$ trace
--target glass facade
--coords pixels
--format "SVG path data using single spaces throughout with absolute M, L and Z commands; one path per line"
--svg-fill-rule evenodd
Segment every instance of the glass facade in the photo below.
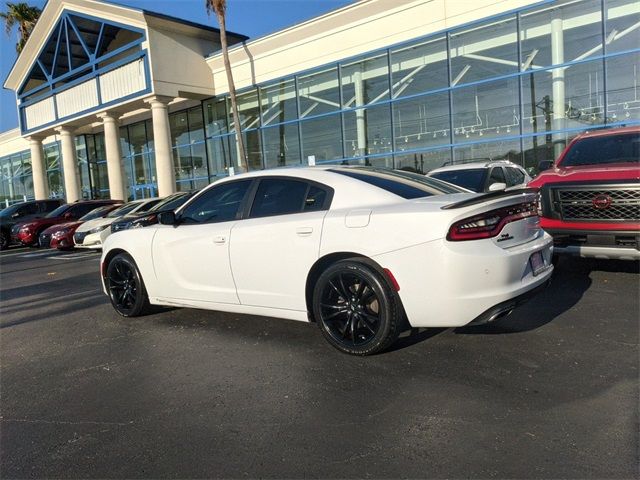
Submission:
M 201 105 L 193 108 L 170 114 L 169 118 L 171 133 L 171 140 L 176 187 L 178 191 L 188 191 L 206 186 L 209 182 L 209 172 L 206 149 L 203 112 Z
M 247 145 L 250 169 L 306 164 L 312 155 L 317 163 L 373 164 L 424 172 L 448 162 L 507 159 L 523 165 L 533 174 L 539 160 L 555 158 L 570 138 L 585 130 L 612 125 L 640 123 L 640 4 L 635 0 L 565 0 L 528 8 L 325 66 L 238 92 L 242 131 Z M 204 102 L 206 142 L 211 176 L 221 175 L 238 162 L 228 98 L 217 98 Z
M 155 155 L 153 137 L 153 130 L 151 120 L 147 120 L 120 127 L 120 139 L 126 182 L 125 180 L 128 200 L 153 197 L 157 196 L 157 181 L 155 167 Z
M 4 208 L 14 203 L 33 198 L 34 194 L 33 189 L 33 181 L 31 173 L 31 158 L 30 151 L 23 151 L 12 155 L 0 158 L 0 209 Z
M 368 164 L 425 172 L 451 162 L 510 159 L 534 173 L 540 160 L 555 158 L 570 139 L 586 129 L 640 123 L 640 3 L 636 0 L 560 0 L 512 12 L 271 81 L 238 92 L 240 128 L 233 124 L 228 96 L 209 99 L 194 107 L 169 114 L 176 190 L 195 190 L 239 167 L 236 137 L 239 129 L 245 141 L 249 170 L 307 164 L 312 156 L 316 163 Z M 120 127 L 122 153 L 129 199 L 157 196 L 154 143 L 151 119 Z M 103 134 L 79 136 L 76 141 L 83 197 L 109 196 Z M 2 181 L 0 194 L 9 199 L 33 196 L 28 151 L 0 159 Z M 52 196 L 64 196 L 58 143 L 45 146 L 48 181 Z

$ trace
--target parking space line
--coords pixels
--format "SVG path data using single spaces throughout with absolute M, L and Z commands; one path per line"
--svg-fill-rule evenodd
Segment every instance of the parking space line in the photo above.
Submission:
M 100 254 L 98 252 L 94 253 L 79 253 L 63 255 L 54 256 L 50 256 L 46 257 L 47 259 L 58 260 L 72 260 L 86 258 L 94 258 Z
M 47 255 L 51 255 L 52 252 L 48 251 L 44 252 L 36 252 L 24 254 L 20 255 L 21 258 L 34 258 Z

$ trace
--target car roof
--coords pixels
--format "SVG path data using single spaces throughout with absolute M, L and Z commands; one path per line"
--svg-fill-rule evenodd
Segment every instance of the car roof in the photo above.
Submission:
M 521 166 L 507 160 L 495 160 L 497 161 L 473 162 L 448 165 L 431 170 L 429 174 L 441 172 L 446 171 L 452 171 L 474 169 L 481 169 L 488 168 L 496 166 L 506 166 L 513 167 L 522 168 Z

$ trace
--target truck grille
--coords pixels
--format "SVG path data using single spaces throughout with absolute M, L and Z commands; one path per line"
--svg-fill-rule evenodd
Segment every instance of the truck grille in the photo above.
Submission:
M 74 241 L 74 243 L 78 245 L 82 245 L 86 236 L 88 232 L 76 232 L 73 237 Z
M 562 220 L 597 221 L 640 221 L 640 186 L 637 188 L 611 189 L 575 189 L 557 190 L 557 196 Z

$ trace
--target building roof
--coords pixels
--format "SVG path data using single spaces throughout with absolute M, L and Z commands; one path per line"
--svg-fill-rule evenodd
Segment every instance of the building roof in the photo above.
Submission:
M 42 13 L 21 53 L 15 61 L 4 83 L 4 87 L 13 90 L 17 90 L 35 62 L 37 57 L 64 10 L 73 11 L 117 22 L 139 28 L 146 28 L 151 22 L 157 27 L 180 26 L 180 30 L 184 33 L 195 35 L 199 32 L 213 32 L 219 34 L 220 30 L 217 28 L 147 10 L 112 2 L 93 0 L 49 0 L 45 3 Z M 247 36 L 227 31 L 231 44 L 248 40 Z

